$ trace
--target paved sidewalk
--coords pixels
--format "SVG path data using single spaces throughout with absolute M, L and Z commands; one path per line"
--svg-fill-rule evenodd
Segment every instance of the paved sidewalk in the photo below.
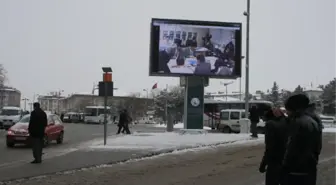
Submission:
M 61 172 L 73 170 L 77 170 L 83 168 L 97 166 L 103 164 L 114 164 L 127 161 L 132 159 L 136 159 L 153 156 L 163 153 L 170 153 L 177 150 L 181 150 L 189 148 L 193 148 L 204 147 L 205 145 L 196 147 L 188 147 L 170 148 L 158 150 L 156 149 L 137 149 L 139 150 L 131 149 L 133 150 L 125 149 L 115 149 L 101 150 L 83 149 L 72 152 L 64 155 L 51 158 L 45 159 L 42 164 L 30 164 L 29 161 L 11 165 L 0 167 L 0 181 L 8 181 L 12 180 L 32 177 L 46 175 Z M 234 143 L 238 141 L 232 141 L 230 142 L 225 142 L 221 144 L 225 144 Z M 218 142 L 218 144 L 208 145 L 211 146 L 215 146 L 220 145 Z
M 138 150 L 119 150 L 97 151 L 93 151 L 79 150 L 74 152 L 61 156 L 44 160 L 42 164 L 29 164 L 30 160 L 25 163 L 14 164 L 9 166 L 1 167 L 0 170 L 0 181 L 5 181 L 22 178 L 51 174 L 58 172 L 87 167 L 108 163 L 116 163 L 128 160 L 132 158 L 139 158 L 143 156 L 153 155 L 152 151 Z
M 79 171 L 67 174 L 58 174 L 52 175 L 42 178 L 38 178 L 20 181 L 14 181 L 9 185 L 105 185 L 113 184 L 118 185 L 134 185 L 138 184 L 151 185 L 221 185 L 225 184 L 234 185 L 262 185 L 264 180 L 264 175 L 257 172 L 264 149 L 264 145 L 260 142 L 258 143 L 247 143 L 243 145 L 234 145 L 198 151 L 191 151 L 180 154 L 171 154 L 154 158 L 150 160 L 143 160 L 122 164 L 113 165 L 101 168 L 96 168 Z M 335 153 L 334 155 L 335 147 L 334 141 L 335 135 L 325 135 L 323 142 L 324 146 L 322 151 L 317 184 L 322 185 L 333 185 L 335 181 Z

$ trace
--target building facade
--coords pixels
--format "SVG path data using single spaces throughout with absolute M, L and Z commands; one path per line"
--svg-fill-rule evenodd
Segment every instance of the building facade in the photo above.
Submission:
M 104 98 L 96 95 L 90 94 L 72 94 L 67 97 L 61 98 L 59 102 L 60 102 L 60 112 L 85 112 L 85 107 L 88 106 L 104 106 Z M 108 106 L 110 106 L 113 113 L 118 113 L 119 110 L 123 109 L 127 109 L 134 114 L 140 115 L 146 112 L 148 107 L 153 101 L 153 99 L 131 97 L 119 96 L 108 97 Z
M 49 111 L 55 113 L 60 113 L 61 111 L 61 99 L 65 98 L 61 96 L 51 95 L 45 95 L 43 96 L 38 96 L 38 102 L 39 102 L 42 109 L 46 111 Z
M 4 107 L 5 106 L 11 106 L 20 107 L 21 99 L 21 92 L 18 90 L 12 87 L 5 86 L 1 86 L 0 89 L 0 108 Z

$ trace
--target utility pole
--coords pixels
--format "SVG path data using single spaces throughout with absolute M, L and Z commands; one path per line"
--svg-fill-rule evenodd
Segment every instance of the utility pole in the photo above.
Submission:
M 247 9 L 244 13 L 244 14 L 246 17 L 246 62 L 245 66 L 246 70 L 245 81 L 246 79 L 245 86 L 245 114 L 246 118 L 248 118 L 249 106 L 249 46 L 250 42 L 249 38 L 250 26 L 250 0 L 247 0 Z

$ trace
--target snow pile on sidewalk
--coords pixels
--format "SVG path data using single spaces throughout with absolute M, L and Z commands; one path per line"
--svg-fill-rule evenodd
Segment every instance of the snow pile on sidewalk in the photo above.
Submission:
M 91 145 L 90 149 L 136 149 L 165 150 L 178 149 L 198 147 L 203 146 L 223 144 L 237 141 L 241 141 L 250 140 L 250 134 L 226 134 L 218 133 L 196 134 L 190 134 L 168 133 L 137 133 L 135 134 L 122 136 L 120 137 L 114 137 L 108 138 L 106 147 L 102 142 Z
M 330 133 L 336 133 L 336 128 L 334 127 L 325 127 L 323 130 L 323 132 Z
M 174 128 L 180 129 L 183 129 L 184 127 L 184 123 L 180 123 L 182 122 L 176 124 L 175 123 Z M 166 124 L 155 124 L 154 127 L 162 128 L 166 128 L 167 127 Z M 206 130 L 211 130 L 211 128 L 206 126 L 204 126 L 203 129 Z

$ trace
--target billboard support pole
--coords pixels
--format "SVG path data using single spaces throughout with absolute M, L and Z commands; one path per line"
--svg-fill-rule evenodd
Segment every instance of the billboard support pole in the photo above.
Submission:
M 246 118 L 248 118 L 249 106 L 249 42 L 250 44 L 249 40 L 250 24 L 250 0 L 247 0 L 247 11 L 243 13 L 246 17 L 246 62 L 245 66 L 246 70 L 245 81 L 245 109 L 246 115 L 245 113 Z
M 202 77 L 194 76 L 187 76 L 189 77 L 184 77 L 185 79 L 185 85 L 184 83 L 185 88 L 184 109 L 184 129 L 203 129 L 203 124 L 204 104 L 204 88 L 206 80 Z

